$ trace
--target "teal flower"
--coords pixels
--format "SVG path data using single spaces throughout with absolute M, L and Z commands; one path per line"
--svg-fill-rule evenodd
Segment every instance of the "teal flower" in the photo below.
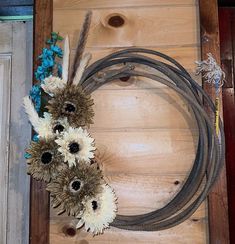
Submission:
M 41 91 L 40 86 L 41 85 L 37 84 L 35 85 L 31 88 L 30 95 L 31 98 L 35 105 L 35 108 L 37 112 L 40 110 L 41 102 Z
M 55 63 L 53 58 L 52 57 L 48 57 L 44 59 L 43 57 L 42 63 L 42 67 L 46 69 L 49 68 L 53 67 Z
M 49 57 L 52 57 L 53 55 L 53 51 L 49 49 L 45 48 L 43 48 L 43 52 L 42 53 L 39 57 L 41 59 L 45 59 Z
M 58 55 L 58 57 L 62 58 L 63 54 L 62 50 L 59 46 L 55 45 L 51 45 L 50 48 L 52 51 Z

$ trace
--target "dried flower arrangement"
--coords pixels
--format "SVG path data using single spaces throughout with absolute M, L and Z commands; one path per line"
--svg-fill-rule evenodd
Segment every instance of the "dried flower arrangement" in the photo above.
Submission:
M 91 12 L 86 15 L 71 75 L 69 78 L 69 41 L 67 36 L 65 40 L 65 45 L 64 54 L 60 47 L 55 44 L 64 39 L 56 33 L 52 33 L 51 39 L 46 42 L 50 45 L 50 49 L 44 48 L 42 53 L 39 57 L 41 64 L 37 69 L 35 75 L 39 83 L 33 86 L 29 97 L 24 97 L 24 104 L 25 110 L 34 129 L 37 134 L 26 151 L 26 155 L 28 166 L 28 172 L 33 178 L 47 182 L 47 190 L 51 193 L 52 206 L 58 208 L 60 213 L 65 212 L 79 219 L 78 224 L 78 229 L 84 225 L 86 230 L 90 230 L 94 234 L 99 234 L 103 232 L 115 218 L 117 209 L 116 197 L 112 188 L 106 183 L 94 157 L 94 152 L 96 149 L 93 139 L 85 128 L 91 124 L 94 115 L 93 106 L 93 101 L 90 95 L 86 93 L 80 85 L 79 81 L 90 59 L 90 55 L 86 54 L 83 57 L 83 49 L 84 49 L 91 18 Z M 38 113 L 41 105 L 41 89 L 50 97 L 46 107 L 49 112 L 44 112 L 43 116 L 39 117 Z M 63 62 L 62 66 L 57 60 L 63 57 Z
M 29 97 L 24 97 L 24 107 L 31 123 L 36 133 L 25 155 L 28 163 L 28 172 L 34 179 L 47 181 L 47 189 L 51 194 L 53 208 L 58 207 L 60 213 L 64 212 L 78 219 L 77 228 L 84 227 L 95 235 L 101 233 L 110 225 L 120 228 L 130 230 L 152 231 L 161 230 L 172 227 L 182 222 L 193 214 L 208 194 L 218 175 L 224 158 L 224 138 L 222 122 L 218 113 L 218 109 L 207 94 L 178 62 L 171 58 L 156 51 L 138 48 L 134 48 L 118 51 L 99 60 L 87 67 L 91 58 L 91 54 L 83 54 L 91 19 L 90 11 L 85 18 L 71 71 L 69 69 L 69 58 L 70 54 L 68 36 L 64 41 L 64 53 L 55 43 L 63 39 L 56 33 L 52 33 L 52 38 L 46 42 L 50 45 L 50 49 L 45 48 L 39 58 L 42 64 L 37 68 L 36 75 L 39 83 L 33 86 Z M 164 84 L 180 94 L 188 103 L 196 119 L 199 131 L 198 147 L 194 164 L 183 186 L 173 199 L 163 207 L 149 213 L 132 216 L 117 215 L 117 199 L 113 190 L 105 181 L 99 166 L 101 160 L 94 157 L 95 143 L 88 130 L 94 115 L 91 93 L 102 85 L 115 79 L 128 77 L 132 76 L 142 76 Z M 218 88 L 224 78 L 223 73 L 210 55 L 208 61 L 198 62 L 198 73 L 202 72 L 209 82 L 215 83 Z M 48 95 L 46 107 L 48 111 L 43 113 L 41 118 L 38 114 L 41 103 L 41 89 Z M 203 106 L 203 101 L 207 102 L 209 107 L 215 115 L 216 129 Z M 162 74 L 160 75 L 147 71 L 146 67 L 154 69 Z M 161 57 L 161 61 L 142 55 L 144 54 Z M 63 56 L 62 65 L 57 61 Z

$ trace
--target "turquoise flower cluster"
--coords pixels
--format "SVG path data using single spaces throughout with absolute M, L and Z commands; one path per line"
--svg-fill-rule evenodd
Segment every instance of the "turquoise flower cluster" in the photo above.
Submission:
M 41 55 L 40 54 L 38 58 L 40 61 L 41 65 L 38 66 L 36 71 L 35 72 L 35 77 L 39 84 L 35 84 L 32 88 L 30 92 L 30 96 L 35 105 L 35 109 L 39 112 L 41 104 L 41 89 L 40 87 L 46 77 L 53 75 L 60 77 L 62 76 L 62 67 L 60 61 L 60 60 L 63 56 L 63 53 L 61 48 L 57 45 L 55 44 L 59 41 L 62 41 L 63 39 L 58 33 L 52 32 L 51 34 L 51 38 L 46 41 L 46 44 L 50 47 L 46 48 L 43 48 Z
M 41 65 L 38 66 L 36 71 L 35 73 L 35 77 L 38 82 L 37 84 L 33 85 L 30 91 L 30 96 L 35 106 L 36 111 L 39 112 L 41 105 L 41 85 L 46 77 L 53 75 L 57 76 L 61 78 L 62 74 L 62 67 L 60 62 L 59 62 L 62 58 L 63 57 L 63 53 L 60 47 L 55 44 L 59 41 L 62 41 L 63 39 L 58 33 L 52 32 L 51 34 L 51 38 L 46 41 L 46 44 L 50 46 L 47 48 L 43 48 L 41 55 L 40 54 L 38 58 L 40 61 Z M 39 140 L 38 136 L 39 135 L 35 134 L 32 140 L 36 142 Z M 25 153 L 24 157 L 26 158 L 30 158 L 31 154 Z

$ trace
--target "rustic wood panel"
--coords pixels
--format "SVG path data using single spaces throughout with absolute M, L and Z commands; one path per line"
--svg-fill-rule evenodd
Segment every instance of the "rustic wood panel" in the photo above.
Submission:
M 27 244 L 29 241 L 29 194 L 30 178 L 26 174 L 26 165 L 24 155 L 24 151 L 27 144 L 28 144 L 31 133 L 31 127 L 25 114 L 22 105 L 23 96 L 27 95 L 31 86 L 32 68 L 32 31 L 33 29 L 32 22 L 17 22 L 12 25 L 13 29 L 12 48 L 12 86 L 11 90 L 10 125 L 10 140 L 9 163 L 9 174 L 8 208 L 7 243 Z
M 42 182 L 31 179 L 31 193 L 30 197 L 31 202 L 30 219 L 30 244 L 45 244 L 49 243 L 49 193 L 45 190 L 46 184 Z M 34 3 L 34 52 L 33 54 L 34 62 L 33 66 L 35 71 L 38 64 L 38 57 L 41 53 L 42 49 L 45 45 L 45 42 L 50 36 L 52 30 L 53 6 L 53 0 L 35 0 Z
M 103 165 L 103 169 L 108 180 L 115 189 L 119 198 L 119 212 L 129 214 L 144 212 L 161 207 L 174 196 L 181 186 L 191 167 L 194 159 L 198 133 L 188 106 L 184 102 L 179 96 L 164 86 L 144 78 L 132 78 L 125 82 L 115 81 L 99 89 L 92 94 L 95 101 L 95 123 L 91 126 L 90 131 L 96 142 Z M 91 8 L 93 13 L 92 24 L 88 39 L 88 44 L 86 50 L 92 53 L 94 61 L 112 52 L 124 47 L 139 46 L 153 49 L 170 55 L 180 62 L 193 74 L 195 65 L 194 61 L 200 59 L 199 28 L 197 14 L 197 3 L 192 1 L 143 1 L 139 0 L 114 2 L 108 1 L 66 1 L 54 0 L 54 10 L 53 29 L 63 35 L 69 34 L 72 46 L 72 56 L 86 8 Z M 103 235 L 94 238 L 83 230 L 75 231 L 74 226 L 75 220 L 64 216 L 57 216 L 55 210 L 51 211 L 50 228 L 50 243 L 111 243 L 201 243 L 208 243 L 207 226 L 207 206 L 205 202 L 196 213 L 188 220 L 179 226 L 160 232 L 137 232 L 125 231 L 112 228 Z M 118 28 L 111 27 L 107 23 L 109 16 L 118 15 L 124 19 L 124 25 Z M 202 82 L 197 77 L 198 83 Z
M 98 90 L 94 92 L 92 96 L 95 102 L 94 109 L 95 111 L 94 124 L 91 128 L 104 129 L 112 129 L 121 128 L 127 130 L 131 128 L 159 128 L 163 129 L 172 128 L 191 129 L 193 124 L 195 129 L 194 116 L 190 113 L 190 109 L 188 105 L 178 94 L 167 88 L 157 88 L 159 89 L 119 90 Z
M 235 188 L 235 166 L 234 168 L 235 152 L 234 148 L 235 142 L 235 106 L 234 75 L 234 71 L 235 49 L 234 45 L 235 43 L 235 33 L 234 29 L 235 23 L 235 8 L 219 8 L 219 15 L 220 37 L 220 41 L 221 61 L 223 69 L 226 75 L 226 82 L 222 89 L 223 105 L 224 128 L 226 137 L 226 168 L 227 178 L 228 200 L 228 207 L 230 238 L 230 243 L 235 243 L 235 234 L 233 230 L 233 226 L 235 225 L 235 211 L 234 207 L 235 201 L 235 194 L 234 196 Z
M 172 7 L 134 8 L 120 9 L 118 8 L 93 10 L 92 23 L 87 45 L 89 47 L 100 47 L 104 48 L 109 47 L 119 47 L 142 46 L 148 47 L 172 45 L 174 46 L 181 45 L 194 45 L 199 43 L 197 29 L 197 11 L 195 6 L 184 6 L 182 7 Z M 54 30 L 59 31 L 62 35 L 69 34 L 72 41 L 72 47 L 76 46 L 78 32 L 86 11 L 84 10 L 63 10 L 54 10 Z M 108 25 L 109 16 L 118 15 L 122 17 L 125 22 L 123 26 L 116 28 Z
M 128 215 L 131 214 L 146 213 L 146 212 L 155 210 L 157 208 L 163 207 L 181 187 L 184 181 L 185 175 L 177 175 L 172 174 L 164 175 L 159 174 L 157 175 L 151 172 L 153 174 L 141 174 L 141 171 L 138 175 L 134 172 L 128 173 L 127 171 L 126 173 L 120 172 L 122 173 L 105 174 L 107 180 L 114 188 L 118 196 L 119 201 L 118 205 L 119 213 Z M 57 214 L 57 209 L 51 209 L 51 218 L 59 220 L 61 218 Z M 62 217 L 66 219 L 66 214 L 63 214 Z M 67 220 L 71 221 L 72 218 L 68 218 Z M 141 198 L 141 201 L 138 200 Z
M 197 132 L 186 130 L 177 130 L 165 129 L 151 130 L 139 129 L 139 131 L 128 129 L 130 130 L 116 131 L 107 131 L 103 130 L 99 132 L 93 132 L 91 129 L 92 136 L 96 139 L 97 148 L 99 149 L 101 158 L 105 161 L 104 166 L 105 171 L 113 172 L 153 174 L 163 174 L 174 173 L 172 174 L 187 173 L 191 167 L 195 156 L 195 143 Z
M 194 60 L 198 60 L 200 59 L 200 55 L 199 44 L 194 44 L 196 45 L 189 46 L 185 46 L 167 47 L 163 46 L 159 47 L 151 47 L 152 50 L 158 51 L 170 56 L 175 59 L 180 63 L 190 72 L 191 72 L 191 75 L 194 75 L 195 71 L 195 63 L 191 61 Z M 88 52 L 92 54 L 92 58 L 90 62 L 91 63 L 105 56 L 122 49 L 123 48 L 109 47 L 105 48 L 87 47 L 85 51 L 86 52 Z M 71 62 L 73 61 L 74 55 L 74 50 L 73 48 L 71 55 Z M 155 56 L 149 55 L 146 56 L 153 57 Z M 199 80 L 198 78 L 198 82 L 201 82 L 200 78 Z M 161 60 L 161 58 L 158 59 Z M 147 87 L 142 87 L 145 88 Z
M 85 9 L 89 8 L 93 9 L 100 8 L 107 8 L 120 7 L 124 8 L 129 7 L 141 7 L 152 6 L 167 6 L 165 5 L 171 6 L 188 5 L 192 5 L 197 4 L 197 0 L 163 0 L 165 1 L 159 0 L 144 0 L 146 1 L 138 0 L 128 0 L 130 1 L 122 0 L 117 1 L 103 0 L 98 0 L 100 1 L 94 0 L 88 0 L 90 1 L 82 0 L 54 0 L 54 9 Z
M 64 218 L 62 217 L 51 220 L 50 230 L 51 236 L 51 243 L 61 244 L 65 242 L 69 244 L 83 244 L 88 243 L 93 244 L 97 243 L 112 244 L 120 243 L 124 244 L 137 243 L 159 244 L 172 243 L 186 244 L 191 243 L 196 244 L 207 243 L 207 236 L 204 230 L 207 223 L 205 216 L 206 206 L 202 205 L 192 217 L 183 223 L 173 228 L 169 229 L 159 232 L 143 232 L 139 231 L 137 232 L 122 230 L 115 228 L 113 228 L 106 230 L 105 235 L 100 235 L 94 237 L 88 233 L 80 230 L 77 231 L 77 235 L 73 237 L 68 236 L 64 230 L 64 226 L 69 224 L 70 228 L 73 228 L 73 222 L 68 218 Z
M 225 244 L 229 243 L 229 232 L 228 219 L 227 198 L 226 171 L 224 166 L 219 178 L 216 183 L 211 192 L 208 199 L 209 223 L 210 243 L 221 243 Z M 210 0 L 206 1 L 200 0 L 199 3 L 200 14 L 201 40 L 201 47 L 202 59 L 207 59 L 207 53 L 212 53 L 219 64 L 220 62 L 220 57 L 219 34 L 218 11 L 217 0 Z M 215 99 L 215 89 L 209 83 L 204 83 L 203 87 L 213 100 Z M 211 116 L 213 120 L 213 115 L 211 112 Z
M 0 197 L 1 195 L 0 202 L 0 243 L 5 244 L 7 239 L 7 235 L 6 231 L 7 225 L 7 213 L 8 203 L 7 199 L 8 195 L 8 169 L 9 147 L 9 135 L 10 113 L 10 91 L 11 87 L 10 85 L 11 81 L 10 77 L 11 71 L 11 56 L 7 55 L 0 55 L 0 136 L 1 140 L 0 145 L 0 153 L 1 157 L 0 166 L 1 170 L 0 171 Z M 1 45 L 0 50 L 1 52 Z

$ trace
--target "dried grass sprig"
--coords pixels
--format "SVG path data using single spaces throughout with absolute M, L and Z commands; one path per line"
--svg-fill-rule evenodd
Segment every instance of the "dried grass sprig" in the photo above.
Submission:
M 91 22 L 92 12 L 90 11 L 88 11 L 85 16 L 85 17 L 80 34 L 79 40 L 76 49 L 76 51 L 74 59 L 73 66 L 71 71 L 71 75 L 69 81 L 70 85 L 71 84 L 76 74 L 78 68 L 80 64 L 85 47 L 87 40 L 90 27 Z

